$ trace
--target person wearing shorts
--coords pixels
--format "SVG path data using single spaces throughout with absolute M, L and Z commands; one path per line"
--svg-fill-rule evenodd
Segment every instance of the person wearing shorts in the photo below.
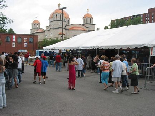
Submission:
M 39 78 L 39 84 L 41 84 L 41 69 L 42 65 L 41 61 L 37 56 L 36 59 L 33 65 L 34 67 L 34 82 L 32 83 L 36 84 L 36 76 L 40 77 Z
M 113 61 L 112 68 L 112 80 L 115 84 L 115 86 L 116 90 L 111 92 L 115 93 L 119 93 L 118 90 L 118 85 L 119 85 L 121 89 L 122 89 L 122 88 L 120 84 L 121 78 L 121 74 L 123 70 L 123 66 L 121 61 L 120 60 L 120 56 L 118 55 L 115 56 L 115 61 Z
M 45 85 L 46 73 L 48 65 L 48 62 L 46 60 L 46 56 L 43 56 L 43 60 L 41 60 L 42 64 L 41 72 L 42 78 L 43 76 L 44 83 Z

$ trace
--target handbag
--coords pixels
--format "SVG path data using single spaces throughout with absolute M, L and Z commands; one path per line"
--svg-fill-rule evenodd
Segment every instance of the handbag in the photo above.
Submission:
M 136 78 L 137 80 L 137 75 L 133 74 L 129 74 L 128 78 L 131 79 L 135 80 Z

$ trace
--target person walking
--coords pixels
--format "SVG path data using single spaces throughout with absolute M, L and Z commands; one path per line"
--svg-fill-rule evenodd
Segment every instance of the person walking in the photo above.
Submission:
M 12 70 L 12 78 L 13 76 L 12 81 L 12 87 L 14 83 L 13 84 L 13 79 L 15 83 L 15 88 L 18 88 L 18 58 L 15 54 L 11 57 L 13 57 Z
M 113 61 L 112 68 L 112 82 L 113 80 L 115 84 L 115 88 L 116 90 L 111 92 L 115 93 L 119 93 L 118 88 L 118 84 L 120 87 L 120 89 L 122 89 L 120 84 L 121 78 L 121 74 L 123 69 L 122 62 L 120 60 L 120 56 L 118 55 L 115 56 L 115 61 Z
M 110 65 L 108 61 L 108 58 L 106 57 L 105 56 L 104 60 L 101 65 L 100 68 L 102 71 L 101 77 L 101 81 L 104 85 L 105 86 L 104 90 L 106 90 L 108 88 L 108 84 L 109 72 Z
M 36 84 L 36 77 L 38 74 L 39 80 L 39 84 L 41 84 L 41 69 L 42 65 L 41 60 L 37 57 L 36 56 L 36 60 L 35 60 L 33 65 L 34 67 L 34 82 L 32 83 Z
M 69 90 L 75 90 L 75 84 L 76 76 L 75 65 L 77 65 L 79 64 L 75 61 L 73 56 L 72 56 L 70 57 L 69 58 L 68 66 L 69 68 L 69 73 L 68 86 Z
M 60 65 L 61 61 L 61 57 L 59 52 L 56 56 L 55 60 L 56 62 L 56 71 L 59 71 L 60 73 L 61 69 L 61 63 Z
M 139 74 L 138 70 L 138 66 L 136 62 L 136 59 L 134 58 L 132 58 L 131 61 L 132 66 L 130 70 L 131 78 L 131 86 L 135 87 L 134 88 L 134 92 L 131 93 L 133 94 L 137 94 L 139 91 L 138 86 L 137 88 L 138 84 L 138 78 Z
M 0 109 L 7 107 L 6 106 L 6 100 L 5 87 L 5 83 L 6 83 L 4 75 L 5 68 L 4 64 L 4 60 L 2 60 L 1 56 L 0 58 Z
M 43 56 L 43 60 L 41 60 L 42 63 L 41 74 L 43 78 L 44 83 L 45 85 L 46 73 L 48 65 L 48 62 L 46 60 L 46 56 Z
M 82 60 L 80 55 L 79 55 L 77 60 L 78 66 L 77 64 L 78 77 L 83 77 L 83 72 L 82 72 L 84 64 L 83 60 Z
M 25 60 L 26 66 L 28 64 L 29 52 L 26 52 L 25 56 L 24 54 Z
M 128 86 L 127 75 L 127 68 L 125 63 L 124 63 L 122 58 L 121 58 L 123 69 L 121 76 L 122 84 L 122 93 L 124 90 L 128 90 L 127 84 Z

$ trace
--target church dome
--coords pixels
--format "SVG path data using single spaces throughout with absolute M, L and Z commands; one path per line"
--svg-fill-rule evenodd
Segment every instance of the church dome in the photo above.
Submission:
M 62 14 L 62 10 L 57 9 L 52 13 L 51 14 L 49 18 L 53 18 L 54 14 Z M 69 16 L 67 12 L 63 10 L 63 13 L 64 17 L 68 19 L 69 17 Z
M 38 24 L 41 23 L 37 20 L 34 20 L 33 23 L 34 24 Z
M 85 14 L 83 18 L 93 18 L 91 14 L 87 13 L 88 14 Z

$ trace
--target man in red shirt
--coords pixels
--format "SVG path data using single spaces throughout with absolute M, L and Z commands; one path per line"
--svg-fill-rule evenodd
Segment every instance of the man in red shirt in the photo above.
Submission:
M 32 83 L 36 84 L 36 77 L 38 74 L 39 80 L 39 84 L 41 84 L 41 69 L 42 65 L 41 61 L 37 56 L 36 59 L 33 65 L 34 67 L 34 82 Z
M 55 58 L 56 64 L 56 71 L 59 71 L 60 73 L 61 69 L 61 58 L 60 53 L 58 53 Z
M 29 52 L 28 52 L 24 55 L 26 64 L 28 64 Z

